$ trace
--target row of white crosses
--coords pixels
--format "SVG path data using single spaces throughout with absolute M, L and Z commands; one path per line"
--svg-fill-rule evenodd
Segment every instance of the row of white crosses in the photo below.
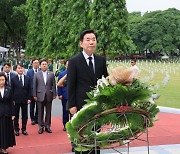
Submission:
M 161 84 L 157 83 L 154 86 L 155 90 L 158 90 L 162 85 L 162 87 L 166 87 L 170 79 L 170 74 L 172 74 L 172 73 L 177 76 L 179 75 L 180 71 L 180 63 L 178 62 L 172 61 L 171 63 L 169 62 L 154 61 L 150 60 L 151 61 L 146 60 L 144 61 L 139 61 L 138 60 L 137 65 L 141 71 L 148 72 L 146 73 L 150 74 L 140 79 L 143 82 L 147 82 L 153 80 L 155 77 L 155 73 L 160 73 L 165 76 L 164 77 Z M 131 67 L 130 66 L 130 60 L 119 61 L 111 60 L 109 63 L 108 70 L 110 70 L 114 68 L 115 67 L 119 66 L 123 66 L 127 68 Z

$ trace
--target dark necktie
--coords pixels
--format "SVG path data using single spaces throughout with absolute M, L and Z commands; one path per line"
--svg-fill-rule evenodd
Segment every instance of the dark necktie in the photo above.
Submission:
M 9 73 L 7 73 L 7 82 L 9 85 Z
M 94 75 L 94 70 L 92 61 L 92 57 L 88 57 L 89 61 L 89 68 L 92 74 Z
M 37 69 L 35 69 L 35 72 L 37 72 Z
M 20 82 L 23 87 L 23 85 L 22 76 L 20 76 Z

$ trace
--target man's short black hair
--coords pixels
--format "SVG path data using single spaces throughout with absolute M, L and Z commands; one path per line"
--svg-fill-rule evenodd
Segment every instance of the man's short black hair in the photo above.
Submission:
M 136 62 L 136 59 L 131 59 L 131 61 Z
M 80 41 L 83 41 L 85 35 L 91 33 L 93 33 L 95 36 L 97 41 L 97 34 L 93 31 L 95 30 L 89 29 L 84 31 L 80 34 Z
M 33 58 L 32 61 L 32 63 L 36 60 L 40 61 L 39 60 L 38 58 Z
M 24 65 L 22 63 L 18 63 L 15 67 L 15 71 L 16 70 L 18 66 L 23 67 L 24 69 Z
M 7 62 L 6 61 L 3 65 L 3 67 L 6 65 L 10 67 L 11 67 L 11 63 Z
M 48 63 L 46 59 L 41 59 L 39 63 L 40 63 L 40 66 L 42 62 L 44 62 Z

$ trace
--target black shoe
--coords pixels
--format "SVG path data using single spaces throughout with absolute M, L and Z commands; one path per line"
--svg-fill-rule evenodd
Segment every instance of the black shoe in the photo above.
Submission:
M 35 121 L 35 124 L 38 124 L 38 121 Z
M 75 148 L 73 146 L 72 148 L 72 152 L 75 152 Z
M 15 131 L 15 135 L 18 136 L 19 136 L 19 131 Z
M 24 130 L 23 129 L 22 134 L 27 136 L 28 134 L 26 130 Z
M 64 126 L 63 131 L 66 131 L 66 128 Z
M 42 129 L 41 127 L 38 132 L 40 134 L 42 134 L 44 131 L 43 127 Z
M 32 120 L 31 125 L 35 125 L 36 123 L 37 122 L 33 121 Z
M 52 130 L 49 128 L 45 128 L 45 131 L 49 133 L 52 133 Z

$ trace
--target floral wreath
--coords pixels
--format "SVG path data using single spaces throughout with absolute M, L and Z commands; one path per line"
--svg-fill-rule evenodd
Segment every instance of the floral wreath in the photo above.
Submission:
M 87 93 L 88 99 L 84 101 L 88 102 L 86 103 L 80 111 L 78 111 L 66 125 L 67 131 L 70 141 L 76 144 L 76 151 L 85 151 L 89 150 L 95 146 L 103 147 L 107 147 L 115 143 L 119 143 L 119 145 L 123 145 L 133 138 L 137 138 L 145 131 L 147 127 L 153 127 L 153 120 L 159 111 L 156 104 L 150 99 L 153 94 L 152 90 L 145 83 L 141 83 L 138 79 L 135 79 L 133 75 L 135 70 L 131 69 L 125 69 L 122 67 L 118 67 L 113 69 L 108 77 L 106 78 L 103 77 L 97 81 L 97 85 L 92 91 Z

